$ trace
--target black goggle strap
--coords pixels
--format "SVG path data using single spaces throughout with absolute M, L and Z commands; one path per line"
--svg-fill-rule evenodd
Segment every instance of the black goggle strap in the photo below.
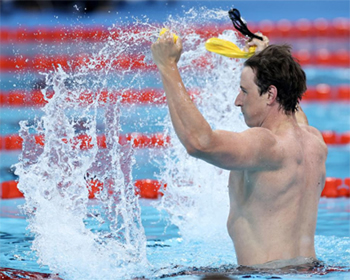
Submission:
M 228 14 L 234 26 L 239 32 L 245 36 L 247 36 L 250 38 L 255 38 L 260 40 L 263 41 L 263 38 L 253 33 L 248 29 L 246 21 L 241 17 L 240 12 L 236 9 L 232 8 L 234 9 L 229 10 Z

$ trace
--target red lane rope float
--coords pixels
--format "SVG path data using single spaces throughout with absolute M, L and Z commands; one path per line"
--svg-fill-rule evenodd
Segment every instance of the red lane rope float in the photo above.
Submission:
M 153 104 L 158 105 L 167 103 L 163 90 L 155 88 L 148 88 L 150 89 L 136 90 L 135 89 L 129 90 L 119 91 L 101 90 L 99 97 L 100 104 L 116 102 L 119 97 L 121 104 Z M 350 85 L 341 85 L 332 87 L 326 84 L 320 84 L 316 86 L 310 86 L 304 96 L 302 101 L 350 101 Z M 34 90 L 29 92 L 18 90 L 0 92 L 0 106 L 20 107 L 21 106 L 44 106 L 47 102 L 40 90 Z M 91 104 L 98 94 L 87 91 L 80 94 L 79 99 L 82 106 L 85 105 Z M 200 94 L 198 89 L 191 89 L 189 91 L 193 99 Z M 48 93 L 48 99 L 52 97 L 54 93 Z
M 326 178 L 325 186 L 322 192 L 321 196 L 330 198 L 343 197 L 350 197 L 350 178 L 345 178 L 344 180 L 337 178 L 330 177 Z
M 19 43 L 42 42 L 53 43 L 67 41 L 82 41 L 95 42 L 104 40 L 109 37 L 115 39 L 119 38 L 121 33 L 138 33 L 141 31 L 147 32 L 147 30 L 141 27 L 122 27 L 111 32 L 106 28 L 102 26 L 87 27 L 81 28 L 70 28 L 63 26 L 53 28 L 51 27 L 38 27 L 32 28 L 28 27 L 14 28 L 2 26 L 0 30 L 0 40 L 4 43 Z M 268 37 L 290 37 L 295 38 L 302 37 L 321 37 L 346 38 L 350 38 L 350 22 L 348 18 L 336 18 L 332 21 L 322 18 L 313 20 L 301 19 L 295 21 L 291 21 L 286 19 L 282 19 L 276 22 L 268 20 L 264 20 L 259 22 L 249 22 L 249 25 L 254 32 L 259 30 Z M 233 28 L 228 24 L 217 27 L 212 25 L 202 26 L 191 26 L 190 30 L 194 30 L 198 34 L 206 38 L 216 36 L 224 30 Z
M 102 90 L 99 94 L 87 91 L 81 93 L 79 97 L 80 105 L 84 106 L 92 103 L 97 96 L 99 96 L 99 103 L 102 104 L 115 102 L 119 99 L 122 104 L 165 104 L 166 100 L 165 95 L 163 90 L 155 88 L 136 90 L 127 90 L 116 91 L 106 90 Z M 14 91 L 0 92 L 0 106 L 27 106 L 44 106 L 47 102 L 40 90 L 27 91 L 13 90 Z M 50 92 L 48 98 L 52 98 L 55 93 Z M 191 90 L 190 92 L 193 96 L 196 94 L 195 90 Z
M 307 19 L 300 19 L 296 21 L 290 21 L 286 19 L 282 19 L 276 22 L 269 20 L 264 20 L 257 24 L 257 28 L 252 28 L 255 30 L 259 30 L 265 35 L 272 38 L 275 37 L 306 38 L 307 37 L 326 37 L 341 38 L 345 38 L 349 37 L 350 33 L 349 23 L 349 19 L 345 18 L 337 18 L 331 21 L 321 18 L 312 21 Z M 252 24 L 248 25 L 251 26 Z
M 64 70 L 69 71 L 79 66 L 87 65 L 92 62 L 92 58 L 85 54 L 81 54 L 76 57 L 61 55 L 51 56 L 41 55 L 37 55 L 33 57 L 26 57 L 21 55 L 17 56 L 0 56 L 0 71 L 47 71 L 56 68 L 60 65 Z M 326 49 L 322 49 L 315 52 L 311 52 L 307 50 L 302 50 L 292 53 L 298 59 L 301 65 L 311 65 L 325 66 L 348 67 L 350 64 L 350 54 L 348 50 L 344 49 L 334 52 L 330 52 Z M 109 58 L 99 57 L 94 59 L 95 70 L 105 68 L 108 64 L 111 69 L 120 70 L 134 70 L 141 69 L 145 71 L 156 70 L 156 66 L 152 62 L 149 64 L 145 62 L 144 55 L 124 55 L 112 60 Z M 195 67 L 207 67 L 210 63 L 209 54 L 207 55 L 193 61 Z
M 119 138 L 119 144 L 124 145 L 131 143 L 133 148 L 167 148 L 170 144 L 170 136 L 166 136 L 160 133 L 156 134 L 152 134 L 130 133 L 132 134 L 121 135 Z M 0 136 L 0 150 L 8 150 L 6 151 L 20 150 L 22 149 L 23 139 L 18 135 L 7 135 L 5 136 Z M 80 135 L 69 141 L 65 138 L 60 139 L 65 143 L 73 145 L 73 146 L 82 150 L 85 150 L 93 148 L 93 145 L 91 136 L 85 135 Z M 97 135 L 97 146 L 102 149 L 107 148 L 107 143 L 105 135 Z M 45 142 L 44 136 L 39 135 L 32 135 L 34 142 L 39 145 L 43 146 Z
M 322 131 L 322 135 L 324 140 L 327 145 L 345 145 L 350 144 L 350 131 L 344 132 L 339 134 L 333 131 Z
M 315 86 L 309 86 L 306 92 L 303 97 L 302 101 L 316 101 L 314 100 L 321 101 L 350 101 L 350 85 L 345 84 L 334 87 L 329 86 L 331 85 L 325 84 L 319 84 Z
M 297 59 L 302 66 L 314 65 L 327 67 L 331 66 L 338 67 L 349 67 L 350 63 L 350 56 L 349 51 L 345 49 L 341 49 L 335 52 L 331 52 L 327 49 L 320 49 L 316 51 L 311 51 L 307 49 L 300 49 L 300 50 L 293 52 L 293 56 Z
M 65 55 L 48 56 L 39 54 L 32 57 L 25 57 L 21 55 L 17 56 L 0 56 L 0 71 L 47 71 L 56 68 L 60 65 L 65 71 L 69 71 L 71 69 L 75 69 L 79 66 L 85 66 L 92 62 L 92 58 L 85 54 L 81 54 L 76 57 Z M 112 69 L 121 70 L 132 70 L 141 69 L 147 71 L 156 69 L 156 64 L 149 64 L 145 63 L 143 55 L 121 55 L 117 58 L 112 60 L 108 58 L 102 57 L 94 58 L 95 69 L 99 70 L 106 67 L 109 64 Z
M 134 181 L 135 190 L 135 194 L 138 195 L 142 198 L 155 199 L 164 194 L 163 192 L 166 190 L 167 184 L 160 182 L 156 180 L 148 179 L 142 179 Z M 345 178 L 344 180 L 339 178 L 328 177 L 326 179 L 324 188 L 321 195 L 323 197 L 331 198 L 344 197 L 350 197 L 350 178 Z M 15 198 L 19 198 L 23 197 L 23 193 L 20 192 L 17 187 L 18 181 L 7 181 L 1 183 L 0 187 L 0 198 L 5 199 Z M 104 184 L 98 180 L 92 179 L 87 182 L 87 187 L 89 190 L 89 198 L 91 199 L 95 198 L 96 194 L 100 192 L 104 188 Z M 112 189 L 110 189 L 111 182 L 107 182 L 108 193 L 112 193 Z
M 152 134 L 130 133 L 132 134 L 121 135 L 118 142 L 122 145 L 125 145 L 130 142 L 134 148 L 165 148 L 169 146 L 171 142 L 170 136 L 163 135 L 162 133 Z M 323 131 L 322 134 L 324 140 L 327 145 L 345 145 L 350 144 L 350 131 L 342 133 L 337 133 L 333 131 Z M 23 139 L 18 135 L 7 135 L 3 136 L 0 136 L 0 150 L 5 150 L 10 151 L 22 149 Z M 79 135 L 69 141 L 65 138 L 60 139 L 65 143 L 69 143 L 75 147 L 84 150 L 93 148 L 93 145 L 91 136 L 85 135 Z M 99 148 L 103 149 L 107 147 L 106 136 L 104 135 L 97 135 L 97 144 Z M 45 141 L 44 137 L 40 135 L 31 135 L 36 144 L 43 146 Z
M 135 194 L 143 198 L 151 199 L 155 199 L 163 195 L 162 189 L 166 190 L 166 185 L 156 180 L 148 179 L 143 179 L 134 181 L 135 190 Z M 0 198 L 4 199 L 19 198 L 24 197 L 23 193 L 19 191 L 18 186 L 17 188 L 18 182 L 16 181 L 7 181 L 1 183 L 1 191 Z M 89 199 L 93 199 L 97 193 L 98 193 L 104 188 L 104 184 L 97 180 L 91 180 L 87 182 L 87 187 L 89 190 Z M 108 192 L 110 193 L 113 191 L 109 187 L 112 182 L 109 182 L 107 186 L 108 188 Z

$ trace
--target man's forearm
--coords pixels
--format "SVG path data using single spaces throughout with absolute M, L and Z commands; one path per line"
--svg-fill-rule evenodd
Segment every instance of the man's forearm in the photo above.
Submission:
M 180 140 L 190 154 L 194 153 L 199 149 L 203 148 L 209 143 L 212 130 L 208 123 L 194 104 L 183 83 L 176 64 L 173 64 L 158 70 L 160 71 L 166 96 L 172 122 L 176 132 Z

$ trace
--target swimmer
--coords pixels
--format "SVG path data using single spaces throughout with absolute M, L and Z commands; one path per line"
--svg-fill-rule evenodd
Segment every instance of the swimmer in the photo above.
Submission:
M 309 125 L 306 117 L 299 104 L 303 94 L 306 90 L 306 76 L 299 64 L 292 58 L 290 46 L 282 45 L 268 45 L 268 39 L 265 35 L 262 41 L 254 39 L 247 43 L 247 47 L 257 46 L 257 53 L 244 62 L 240 83 L 240 92 L 234 102 L 241 110 L 249 129 L 239 133 L 220 130 L 213 130 L 192 101 L 183 83 L 177 66 L 182 50 L 182 42 L 180 36 L 175 43 L 171 32 L 166 32 L 151 47 L 154 61 L 161 75 L 173 126 L 177 135 L 189 154 L 230 172 L 228 185 L 230 202 L 230 210 L 227 223 L 228 232 L 233 241 L 239 266 L 276 267 L 295 265 L 302 265 L 299 261 L 312 262 L 316 259 L 314 244 L 314 238 L 319 200 L 325 181 L 325 163 L 327 155 L 327 147 L 319 131 Z

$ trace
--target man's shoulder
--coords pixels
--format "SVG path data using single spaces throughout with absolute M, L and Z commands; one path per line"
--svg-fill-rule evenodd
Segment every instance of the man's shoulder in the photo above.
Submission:
M 309 135 L 311 139 L 314 139 L 314 141 L 313 141 L 319 150 L 320 151 L 324 151 L 325 155 L 326 154 L 328 153 L 328 149 L 323 137 L 322 133 L 316 128 L 312 126 L 306 125 L 300 125 L 301 129 L 303 129 Z
M 243 132 L 244 138 L 242 138 L 248 140 L 255 146 L 260 146 L 262 149 L 264 146 L 269 149 L 275 147 L 278 142 L 278 137 L 270 130 L 266 128 L 262 127 L 253 127 L 248 129 Z
M 280 151 L 282 149 L 288 149 L 292 147 L 292 146 L 300 141 L 306 141 L 310 144 L 314 145 L 318 150 L 323 151 L 327 154 L 327 146 L 325 143 L 321 132 L 316 128 L 306 124 L 298 124 L 298 125 L 305 135 L 307 137 L 302 137 L 297 133 L 283 133 L 279 135 L 270 130 L 266 128 L 260 127 L 255 127 L 249 129 L 245 132 L 250 134 L 254 138 L 262 144 L 263 143 L 271 148 L 273 147 Z M 290 135 L 294 135 L 294 137 L 290 138 Z
M 323 142 L 324 144 L 324 140 L 321 132 L 316 128 L 312 126 L 304 124 L 299 124 L 300 128 L 309 133 L 313 135 Z

